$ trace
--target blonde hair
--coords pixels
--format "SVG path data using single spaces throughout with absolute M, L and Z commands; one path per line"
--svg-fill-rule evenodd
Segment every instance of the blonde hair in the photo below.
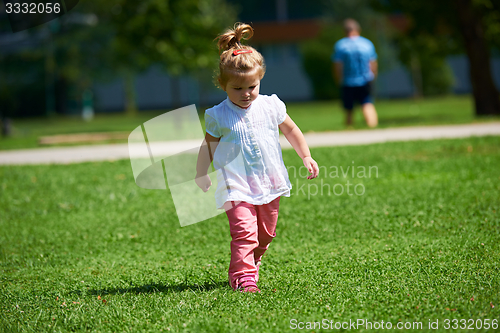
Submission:
M 224 33 L 218 36 L 216 40 L 218 39 L 217 45 L 220 53 L 219 70 L 216 76 L 216 84 L 224 89 L 230 77 L 241 77 L 254 72 L 255 70 L 261 80 L 265 73 L 265 65 L 263 57 L 259 52 L 252 47 L 241 44 L 241 39 L 250 39 L 254 33 L 253 29 L 250 25 L 241 23 L 236 23 L 233 29 L 229 29 Z

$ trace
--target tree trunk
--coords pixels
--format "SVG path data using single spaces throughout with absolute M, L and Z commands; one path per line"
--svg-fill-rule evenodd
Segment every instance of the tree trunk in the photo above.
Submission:
M 175 109 L 181 107 L 180 86 L 180 77 L 177 75 L 173 75 L 173 73 L 170 77 L 171 89 L 172 102 L 171 107 Z
M 54 55 L 54 48 L 53 43 L 51 40 L 47 45 L 45 52 L 45 101 L 46 107 L 45 114 L 48 118 L 55 114 L 55 79 L 56 63 Z
M 136 116 L 138 112 L 136 102 L 136 97 L 134 81 L 134 75 L 130 73 L 125 73 L 124 83 L 125 97 L 125 114 L 128 116 Z
M 411 74 L 415 89 L 413 98 L 421 98 L 423 95 L 422 71 L 421 63 L 416 52 L 412 52 L 410 63 Z
M 62 114 L 64 115 L 68 113 L 67 107 L 68 99 L 68 81 L 64 76 L 59 76 L 55 82 L 54 91 L 55 99 L 54 97 L 55 109 L 56 114 Z
M 10 118 L 4 117 L 0 114 L 1 135 L 4 137 L 8 137 L 11 136 L 12 132 L 12 126 Z
M 484 30 L 481 18 L 481 14 L 477 12 L 472 3 L 472 0 L 452 0 L 457 10 L 460 31 L 464 41 L 466 51 L 469 59 L 470 75 L 475 103 L 476 115 L 496 115 L 500 114 L 500 97 L 492 78 L 489 51 L 484 36 Z

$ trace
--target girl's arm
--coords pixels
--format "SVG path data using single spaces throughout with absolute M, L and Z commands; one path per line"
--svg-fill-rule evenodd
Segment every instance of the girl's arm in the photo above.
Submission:
M 205 192 L 207 192 L 212 184 L 210 178 L 207 173 L 208 173 L 208 169 L 213 159 L 213 155 L 215 151 L 220 140 L 220 138 L 216 138 L 207 133 L 199 151 L 196 169 L 197 174 L 195 180 L 196 184 Z
M 311 154 L 309 148 L 301 131 L 291 118 L 287 114 L 285 121 L 279 125 L 279 128 L 284 135 L 290 143 L 300 157 L 302 158 L 304 165 L 309 171 L 312 174 L 306 178 L 312 179 L 317 177 L 319 172 L 318 164 L 312 159 Z

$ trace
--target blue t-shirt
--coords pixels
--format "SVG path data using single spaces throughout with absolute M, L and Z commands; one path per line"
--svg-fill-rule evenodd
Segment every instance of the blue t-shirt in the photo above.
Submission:
M 360 36 L 356 36 L 354 37 L 347 37 L 343 38 L 336 43 L 331 58 L 332 62 L 342 62 L 343 66 L 343 86 L 362 86 L 374 79 L 374 75 L 370 69 L 369 62 L 378 58 L 373 44 L 370 40 Z

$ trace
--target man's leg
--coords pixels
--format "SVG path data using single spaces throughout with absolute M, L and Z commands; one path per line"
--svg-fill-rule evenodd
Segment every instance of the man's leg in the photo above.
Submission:
M 347 110 L 349 109 L 345 109 L 346 117 L 346 126 L 349 127 L 353 125 L 353 109 Z
M 372 90 L 372 82 L 368 82 L 368 83 L 360 88 L 360 98 L 362 106 L 362 111 L 366 122 L 369 127 L 376 127 L 378 124 L 378 116 L 375 107 L 373 103 Z
M 367 124 L 370 127 L 376 127 L 378 124 L 378 116 L 375 107 L 373 103 L 366 103 L 362 105 L 362 111 Z
M 343 86 L 341 90 L 341 95 L 344 111 L 345 109 L 346 115 L 346 126 L 348 127 L 353 125 L 353 118 L 354 96 L 354 89 L 356 88 Z

